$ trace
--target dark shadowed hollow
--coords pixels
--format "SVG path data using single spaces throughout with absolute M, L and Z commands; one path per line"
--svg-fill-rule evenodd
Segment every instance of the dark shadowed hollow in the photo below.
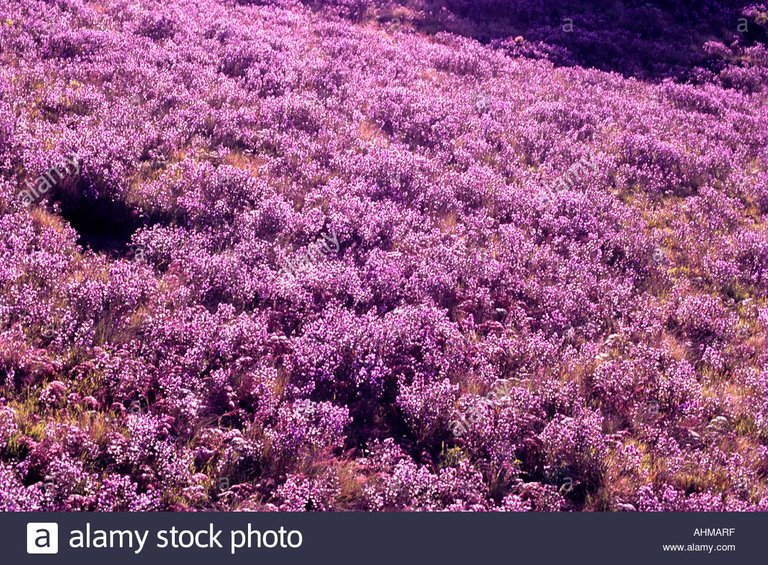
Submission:
M 99 253 L 106 253 L 118 256 L 128 255 L 131 238 L 138 229 L 147 225 L 146 221 L 142 220 L 140 212 L 121 201 L 115 200 L 90 198 L 81 194 L 77 196 L 69 196 L 59 201 L 62 216 L 78 234 L 78 244 Z

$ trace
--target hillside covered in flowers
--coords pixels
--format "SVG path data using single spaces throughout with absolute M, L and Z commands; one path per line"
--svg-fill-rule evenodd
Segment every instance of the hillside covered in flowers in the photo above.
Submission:
M 4 0 L 0 5 L 0 510 L 179 510 L 768 511 L 768 4 L 751 1 L 618 2 L 505 0 Z

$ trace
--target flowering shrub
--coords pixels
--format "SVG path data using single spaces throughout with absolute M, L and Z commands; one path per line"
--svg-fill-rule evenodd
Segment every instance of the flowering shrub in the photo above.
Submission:
M 765 510 L 768 506 L 768 234 L 768 137 L 766 27 L 768 7 L 758 2 L 736 8 L 718 0 L 601 5 L 593 2 L 350 0 L 103 0 L 5 0 L 0 24 L 0 510 L 115 511 L 166 510 L 660 511 Z
M 592 412 L 572 417 L 562 417 L 549 423 L 540 435 L 544 454 L 545 474 L 556 477 L 554 482 L 558 482 L 562 477 L 578 477 L 585 487 L 593 491 L 597 489 L 602 478 L 607 450 L 606 442 L 602 432 L 602 425 L 600 417 Z

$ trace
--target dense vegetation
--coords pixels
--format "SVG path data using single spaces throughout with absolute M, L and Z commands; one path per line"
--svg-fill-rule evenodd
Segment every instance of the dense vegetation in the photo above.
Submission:
M 765 47 L 768 5 L 739 2 L 588 2 L 501 0 L 428 2 L 168 0 L 4 0 L 0 9 L 0 510 L 278 509 L 283 510 L 768 510 L 768 53 Z

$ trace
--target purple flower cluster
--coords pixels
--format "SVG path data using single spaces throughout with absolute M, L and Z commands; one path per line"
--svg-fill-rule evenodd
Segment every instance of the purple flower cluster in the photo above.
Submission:
M 630 1 L 620 16 L 589 1 L 571 14 L 566 2 L 449 0 L 438 13 L 416 2 L 188 0 L 5 0 L 0 15 L 0 510 L 148 510 L 683 511 L 768 509 L 768 135 L 767 5 L 701 1 L 681 23 L 678 7 Z M 19 194 L 74 153 L 78 162 L 34 201 L 21 202 Z

